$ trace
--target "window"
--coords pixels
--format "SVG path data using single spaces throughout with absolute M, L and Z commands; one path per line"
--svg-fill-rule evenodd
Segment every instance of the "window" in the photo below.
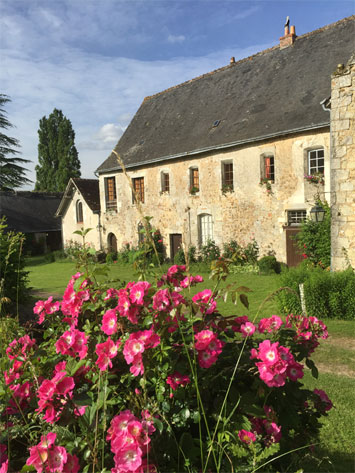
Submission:
M 315 149 L 317 150 L 312 150 L 308 151 L 308 172 L 310 175 L 317 174 L 324 174 L 324 149 Z
M 133 197 L 132 199 L 134 204 L 136 202 L 136 198 L 142 203 L 144 203 L 144 177 L 139 177 L 141 178 L 134 178 L 132 179 L 134 191 L 135 191 L 135 195 L 133 192 Z
M 222 164 L 222 191 L 232 191 L 233 189 L 233 163 L 231 162 L 225 162 L 223 163 Z
M 79 223 L 83 223 L 83 209 L 82 202 L 78 200 L 76 204 L 76 222 Z
M 262 156 L 262 179 L 265 179 L 273 182 L 275 179 L 275 171 L 274 160 L 274 156 L 270 155 L 266 156 Z
M 161 192 L 165 193 L 169 193 L 170 189 L 169 175 L 170 174 L 166 172 L 162 172 L 161 175 Z
M 213 228 L 212 215 L 208 214 L 203 214 L 199 216 L 199 244 L 201 245 L 205 245 L 207 244 L 209 240 L 213 240 Z
M 190 185 L 189 190 L 191 194 L 195 194 L 199 192 L 199 170 L 196 166 L 196 168 L 190 168 Z
M 306 221 L 307 214 L 306 210 L 291 210 L 287 211 L 287 222 L 288 226 L 292 226 L 299 225 L 304 222 Z
M 116 188 L 115 177 L 107 177 L 109 178 L 105 178 L 104 182 L 105 188 L 105 194 L 106 210 L 117 210 L 117 203 Z

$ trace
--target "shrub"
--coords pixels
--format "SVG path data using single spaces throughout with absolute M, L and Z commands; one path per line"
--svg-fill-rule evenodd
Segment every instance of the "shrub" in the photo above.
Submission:
M 10 342 L 2 362 L 5 379 L 0 390 L 0 411 L 6 424 L 0 439 L 2 454 L 9 448 L 10 471 L 20 471 L 26 463 L 38 471 L 49 470 L 49 462 L 60 472 L 86 473 L 93 470 L 133 473 L 149 471 L 247 471 L 273 468 L 279 471 L 291 468 L 299 453 L 315 441 L 321 425 L 319 421 L 333 405 L 322 390 L 309 391 L 303 387 L 304 361 L 316 378 L 316 368 L 310 357 L 320 337 L 327 338 L 326 328 L 322 322 L 301 317 L 289 316 L 285 325 L 277 315 L 261 320 L 257 327 L 248 317 L 222 317 L 217 310 L 218 299 L 226 296 L 217 285 L 227 274 L 222 261 L 214 264 L 215 290 L 203 289 L 191 298 L 189 287 L 204 282 L 200 276 L 186 275 L 184 266 L 172 266 L 153 286 L 145 281 L 131 282 L 121 289 L 95 283 L 95 271 L 72 276 L 61 302 L 37 301 L 34 310 L 43 333 L 37 341 L 27 334 Z M 228 287 L 232 296 L 247 305 L 245 289 Z M 305 326 L 310 334 L 307 339 L 302 336 Z
M 236 265 L 254 265 L 256 264 L 259 252 L 259 247 L 255 239 L 254 239 L 244 247 L 238 244 L 236 240 L 231 240 L 230 242 L 223 244 L 223 257 L 232 261 Z
M 303 223 L 300 231 L 296 236 L 298 245 L 304 256 L 310 262 L 323 268 L 327 268 L 330 266 L 331 250 L 331 211 L 327 202 L 317 201 L 317 205 L 321 205 L 325 211 L 324 221 L 320 222 L 315 222 L 310 219 Z
M 28 272 L 24 271 L 25 263 L 23 249 L 25 240 L 25 236 L 21 233 L 11 231 L 7 231 L 7 226 L 4 219 L 0 219 L 0 313 L 2 314 L 8 310 L 12 310 L 18 301 L 24 302 L 28 296 L 29 290 L 27 286 L 27 278 Z
M 268 274 L 273 272 L 277 274 L 281 272 L 281 267 L 275 256 L 271 255 L 268 255 L 263 257 L 258 260 L 257 264 L 261 273 Z
M 281 276 L 281 284 L 292 289 L 295 293 L 282 292 L 278 296 L 280 310 L 284 313 L 301 313 L 302 311 L 299 296 L 299 285 L 303 282 L 306 309 L 309 316 L 334 318 L 343 319 L 355 319 L 355 273 L 350 269 L 340 272 L 336 272 L 332 273 L 324 270 L 319 267 L 313 267 L 304 262 L 296 268 L 291 268 L 287 271 L 283 272 Z
M 106 259 L 106 263 L 111 264 L 115 261 L 117 261 L 117 252 L 109 252 L 108 254 L 107 252 Z
M 177 252 L 174 257 L 174 263 L 180 265 L 186 264 L 185 253 L 182 247 Z M 188 259 L 190 264 L 196 263 L 197 262 L 196 251 L 196 247 L 192 245 L 188 247 Z
M 219 248 L 213 240 L 209 240 L 206 244 L 201 246 L 200 253 L 202 260 L 202 262 L 210 262 L 215 260 L 219 258 L 220 256 L 220 250 Z

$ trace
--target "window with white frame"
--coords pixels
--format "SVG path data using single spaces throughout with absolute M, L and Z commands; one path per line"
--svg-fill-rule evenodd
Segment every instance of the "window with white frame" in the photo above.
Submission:
M 201 246 L 207 244 L 209 240 L 213 240 L 213 226 L 212 215 L 208 214 L 201 214 L 199 217 L 199 243 Z
M 308 150 L 308 172 L 310 175 L 319 174 L 324 174 L 324 150 L 325 149 L 322 148 L 318 149 Z
M 293 226 L 300 225 L 304 222 L 305 222 L 307 217 L 307 213 L 305 209 L 300 209 L 302 210 L 288 210 L 287 213 L 287 222 L 288 226 Z

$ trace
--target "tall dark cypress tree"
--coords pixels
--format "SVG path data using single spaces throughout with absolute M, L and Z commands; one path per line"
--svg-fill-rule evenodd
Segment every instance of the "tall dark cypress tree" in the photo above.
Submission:
M 57 191 L 64 191 L 70 178 L 80 177 L 80 163 L 77 150 L 74 143 L 75 137 L 75 133 L 72 127 L 71 121 L 64 116 L 61 110 L 54 109 L 48 118 L 44 117 L 40 120 L 38 133 L 39 137 L 38 154 L 38 164 L 36 167 L 36 179 L 35 190 L 52 192 Z

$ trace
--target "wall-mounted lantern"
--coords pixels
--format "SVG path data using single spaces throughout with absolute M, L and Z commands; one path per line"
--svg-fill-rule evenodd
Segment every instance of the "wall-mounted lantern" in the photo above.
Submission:
M 310 216 L 313 222 L 322 222 L 324 219 L 325 214 L 325 210 L 322 206 L 318 205 L 317 205 L 313 207 L 310 212 Z

